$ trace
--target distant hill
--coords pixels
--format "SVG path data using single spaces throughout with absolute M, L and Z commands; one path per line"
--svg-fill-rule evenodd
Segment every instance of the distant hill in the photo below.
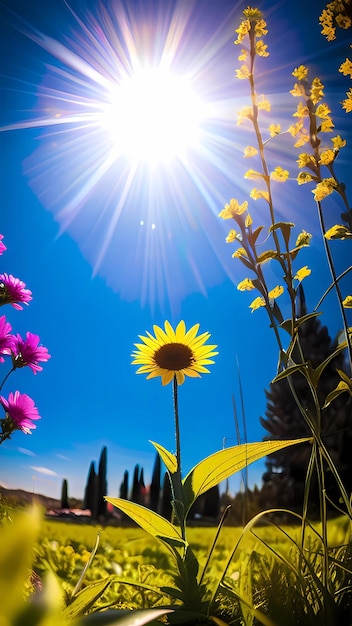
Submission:
M 4 499 L 10 506 L 18 507 L 22 507 L 32 503 L 33 502 L 37 502 L 41 504 L 46 510 L 55 509 L 59 509 L 61 505 L 60 500 L 49 497 L 39 494 L 35 494 L 19 489 L 7 489 L 0 485 L 0 497 Z M 77 507 L 77 500 L 73 500 L 73 505 Z

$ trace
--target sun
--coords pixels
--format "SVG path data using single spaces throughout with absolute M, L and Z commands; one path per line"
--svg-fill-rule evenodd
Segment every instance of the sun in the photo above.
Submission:
M 196 148 L 201 136 L 200 124 L 206 117 L 206 106 L 194 92 L 189 80 L 184 76 L 179 76 L 166 69 L 155 67 L 141 69 L 125 80 L 122 84 L 111 91 L 110 100 L 102 111 L 101 123 L 110 137 L 116 156 L 125 155 L 134 163 L 143 162 L 152 165 L 169 162 L 174 158 L 185 158 L 187 151 Z
M 229 10 L 226 3 L 202 26 L 203 14 L 202 3 L 167 0 L 126 4 L 123 0 L 103 0 L 93 11 L 87 8 L 75 13 L 68 2 L 62 4 L 62 21 L 50 35 L 28 26 L 21 51 L 23 67 L 14 69 L 13 94 L 20 83 L 26 84 L 31 58 L 25 47 L 27 40 L 36 45 L 42 56 L 42 66 L 31 88 L 36 97 L 34 109 L 25 110 L 22 118 L 0 129 L 4 131 L 38 129 L 33 149 L 23 164 L 31 188 L 46 208 L 53 213 L 60 229 L 73 237 L 92 268 L 93 276 L 100 275 L 121 298 L 151 306 L 167 304 L 175 312 L 185 294 L 196 292 L 206 294 L 207 288 L 222 281 L 225 273 L 234 278 L 233 264 L 226 249 L 220 253 L 218 243 L 224 239 L 224 226 L 217 216 L 226 199 L 233 194 L 233 151 L 238 149 L 233 134 L 235 111 L 233 100 L 233 57 L 224 51 L 231 41 L 234 9 Z M 19 114 L 11 106 L 11 118 Z M 241 165 L 240 160 L 236 164 L 236 172 Z

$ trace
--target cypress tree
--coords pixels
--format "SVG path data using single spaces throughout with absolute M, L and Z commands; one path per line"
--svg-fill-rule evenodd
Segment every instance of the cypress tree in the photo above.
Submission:
M 133 476 L 132 489 L 130 499 L 132 502 L 139 503 L 141 502 L 141 492 L 140 475 L 140 471 L 139 466 L 140 465 L 136 464 L 134 470 Z
M 149 496 L 149 505 L 152 511 L 158 512 L 158 510 L 160 495 L 161 467 L 161 459 L 159 454 L 157 452 L 155 459 L 150 487 Z
M 123 478 L 123 480 L 120 485 L 119 497 L 123 499 L 128 499 L 128 487 L 129 475 L 128 470 L 125 470 Z
M 97 491 L 97 512 L 98 520 L 101 516 L 105 518 L 107 511 L 107 503 L 104 498 L 107 494 L 107 447 L 103 446 L 100 457 L 99 462 L 98 472 Z
M 65 478 L 62 483 L 61 498 L 61 509 L 67 509 L 69 508 L 68 495 L 68 482 Z
M 93 460 L 90 465 L 85 489 L 84 500 L 84 508 L 90 510 L 93 519 L 97 519 L 97 475 L 95 469 L 95 464 Z
M 169 475 L 166 471 L 164 474 L 163 481 L 161 500 L 160 510 L 160 514 L 167 519 L 171 521 L 172 513 L 172 506 L 171 502 L 172 498 L 172 494 Z

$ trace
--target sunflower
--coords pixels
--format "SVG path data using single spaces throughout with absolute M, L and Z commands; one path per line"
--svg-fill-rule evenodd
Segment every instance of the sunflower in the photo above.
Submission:
M 193 325 L 187 332 L 185 323 L 182 319 L 174 330 L 169 322 L 165 321 L 164 330 L 157 325 L 153 325 L 154 337 L 147 330 L 147 337 L 139 336 L 142 342 L 134 344 L 137 350 L 132 353 L 133 360 L 132 364 L 141 366 L 136 373 L 148 374 L 147 379 L 161 376 L 162 386 L 170 383 L 176 375 L 178 385 L 183 383 L 186 375 L 192 377 L 199 377 L 201 373 L 210 373 L 204 366 L 215 362 L 209 359 L 219 353 L 214 351 L 217 345 L 204 345 L 211 335 L 207 332 L 197 335 L 200 324 Z

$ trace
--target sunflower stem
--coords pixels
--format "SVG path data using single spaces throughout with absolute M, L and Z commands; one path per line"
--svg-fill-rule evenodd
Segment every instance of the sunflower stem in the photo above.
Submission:
M 179 474 L 181 480 L 181 457 L 180 434 L 179 422 L 178 403 L 178 387 L 177 378 L 174 374 L 173 383 L 173 394 L 174 410 L 175 432 L 176 452 L 177 470 Z

